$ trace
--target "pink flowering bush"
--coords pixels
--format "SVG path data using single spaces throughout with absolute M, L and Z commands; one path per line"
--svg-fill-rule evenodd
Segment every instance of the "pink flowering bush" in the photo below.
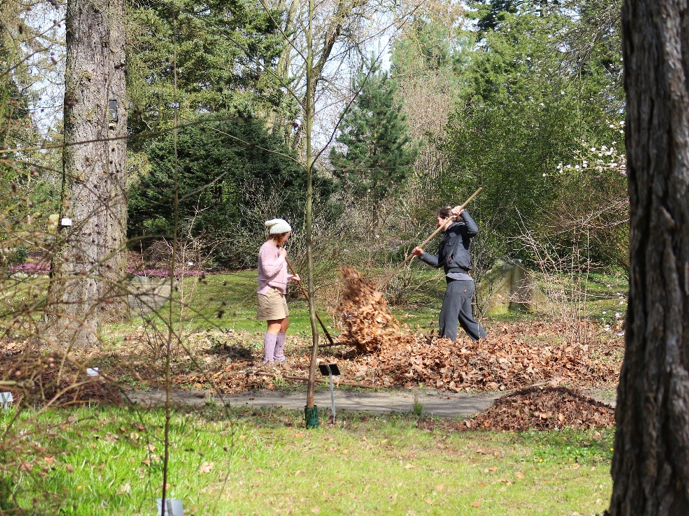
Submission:
M 128 269 L 127 273 L 137 276 L 160 278 L 170 277 L 170 269 Z M 182 277 L 204 277 L 205 275 L 204 271 L 196 269 L 187 269 L 183 270 L 179 270 L 175 271 L 175 277 L 179 278 Z
M 10 273 L 42 274 L 47 274 L 50 270 L 50 265 L 47 263 L 27 263 L 29 262 L 20 264 L 7 266 Z

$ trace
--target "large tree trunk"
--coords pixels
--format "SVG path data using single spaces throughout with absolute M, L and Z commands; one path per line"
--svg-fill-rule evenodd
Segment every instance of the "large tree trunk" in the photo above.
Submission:
M 626 0 L 623 11 L 623 43 L 627 100 L 627 145 L 631 224 L 630 247 L 630 289 L 625 354 L 618 391 L 616 436 L 612 470 L 614 484 L 609 514 L 614 515 L 689 515 L 689 317 L 689 83 L 689 11 L 685 0 Z
M 64 188 L 62 216 L 71 218 L 73 226 L 61 229 L 65 244 L 58 259 L 56 275 L 60 312 L 60 343 L 82 347 L 94 344 L 99 323 L 104 317 L 110 320 L 117 319 L 126 311 L 127 303 L 121 285 L 126 273 L 126 146 L 127 112 L 125 89 L 124 0 L 70 0 L 67 7 L 66 30 L 67 40 L 64 127 L 66 147 L 64 151 Z

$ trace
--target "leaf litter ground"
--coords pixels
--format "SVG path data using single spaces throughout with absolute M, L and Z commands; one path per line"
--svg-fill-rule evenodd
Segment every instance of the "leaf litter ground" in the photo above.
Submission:
M 345 287 L 339 311 L 342 318 L 341 348 L 324 348 L 319 355 L 322 362 L 337 363 L 342 374 L 337 381 L 372 388 L 416 388 L 420 386 L 455 392 L 502 391 L 508 393 L 485 412 L 470 421 L 466 428 L 512 429 L 608 426 L 613 424 L 612 410 L 578 393 L 577 388 L 611 388 L 617 384 L 623 349 L 622 339 L 587 320 L 579 323 L 589 337 L 585 342 L 572 341 L 570 328 L 558 321 L 487 322 L 488 338 L 475 342 L 464 335 L 455 343 L 411 330 L 392 316 L 383 295 L 377 291 L 374 284 L 349 267 L 343 267 Z M 307 378 L 310 358 L 310 343 L 290 336 L 288 342 L 288 368 L 263 368 L 259 341 L 262 336 L 225 330 L 197 331 L 185 338 L 183 347 L 175 346 L 172 358 L 172 378 L 177 387 L 207 390 L 212 393 L 234 393 L 263 388 L 273 389 L 304 384 L 296 378 Z M 142 327 L 125 337 L 125 345 L 109 351 L 93 352 L 74 357 L 88 368 L 97 364 L 108 377 L 144 388 L 161 387 L 164 358 L 164 340 Z M 16 363 L 32 363 L 30 370 L 41 372 L 33 378 L 58 386 L 53 376 L 57 358 L 46 355 L 41 359 L 33 353 L 30 361 L 25 352 L 10 351 L 8 347 L 17 343 L 6 343 L 0 362 L 0 372 L 4 380 L 16 375 Z M 117 398 L 114 390 L 99 387 L 72 391 L 71 403 L 81 400 L 111 402 Z M 75 381 L 79 373 L 71 367 L 70 381 Z

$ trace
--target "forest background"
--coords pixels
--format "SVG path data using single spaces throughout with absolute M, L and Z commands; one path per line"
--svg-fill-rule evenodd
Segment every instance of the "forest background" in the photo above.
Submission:
M 617 24 L 620 2 L 569 1 L 376 3 L 361 1 L 321 6 L 316 18 L 316 56 L 322 58 L 315 93 L 314 144 L 319 157 L 315 163 L 313 245 L 317 269 L 345 263 L 376 268 L 399 262 L 429 231 L 437 207 L 459 203 L 480 186 L 484 190 L 469 209 L 482 229 L 474 244 L 477 280 L 500 259 L 520 260 L 529 269 L 586 267 L 614 269 L 626 273 L 628 239 L 620 36 Z M 165 1 L 128 3 L 123 28 L 126 32 L 128 247 L 156 260 L 174 233 L 174 170 L 179 170 L 179 238 L 195 240 L 207 270 L 255 267 L 256 250 L 264 238 L 263 221 L 280 215 L 296 228 L 292 256 L 304 257 L 305 211 L 304 67 L 299 58 L 304 52 L 304 3 L 283 3 Z M 4 1 L 2 18 L 2 95 L 0 105 L 4 153 L 2 157 L 3 205 L 5 262 L 20 264 L 35 247 L 15 240 L 17 233 L 45 231 L 50 215 L 60 213 L 64 195 L 61 147 L 64 103 L 64 6 L 57 2 Z M 175 112 L 180 128 L 172 134 Z

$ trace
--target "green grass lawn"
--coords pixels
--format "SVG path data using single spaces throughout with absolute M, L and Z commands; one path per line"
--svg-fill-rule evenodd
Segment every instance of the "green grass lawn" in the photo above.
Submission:
M 392 514 L 561 515 L 601 513 L 610 497 L 611 431 L 506 433 L 450 431 L 441 421 L 433 430 L 421 429 L 412 415 L 376 416 L 342 412 L 337 425 L 305 431 L 302 413 L 277 409 L 259 410 L 211 407 L 173 412 L 170 427 L 169 497 L 183 500 L 186 515 L 267 514 Z M 12 486 L 22 507 L 35 507 L 37 513 L 58 514 L 81 515 L 155 515 L 155 498 L 161 497 L 164 412 L 158 409 L 138 411 L 106 407 L 53 410 L 36 418 L 28 411 L 22 414 L 24 433 L 21 439 L 28 451 L 21 459 L 23 465 Z M 5 414 L 3 424 L 7 423 L 11 414 Z
M 263 330 L 264 324 L 255 320 L 256 272 L 250 270 L 227 274 L 207 276 L 190 298 L 190 306 L 187 315 L 196 314 L 196 320 L 200 316 L 206 320 L 195 323 L 200 325 L 212 323 L 221 327 L 239 330 L 256 331 Z M 432 269 L 413 269 L 413 278 L 399 304 L 390 306 L 392 313 L 412 328 L 418 327 L 424 329 L 436 326 L 446 284 L 441 273 Z M 588 318 L 605 323 L 613 323 L 625 316 L 627 303 L 627 279 L 621 274 L 594 273 L 589 275 L 586 285 L 586 296 L 581 295 L 582 310 Z M 308 304 L 299 291 L 298 298 L 289 300 L 290 316 L 293 331 L 309 333 Z M 332 291 L 316 292 L 317 311 L 325 323 L 332 323 L 333 312 L 337 307 L 332 305 Z M 527 319 L 541 316 L 522 312 L 516 312 L 509 315 L 507 319 Z M 190 285 L 199 281 L 195 278 L 186 278 L 185 283 Z M 339 278 L 331 278 L 329 285 L 335 285 Z M 374 277 L 384 271 L 371 271 Z M 222 316 L 218 317 L 219 310 L 222 310 Z
M 256 320 L 256 271 L 248 270 L 224 274 L 207 275 L 204 279 L 186 277 L 173 296 L 172 311 L 172 320 L 176 323 L 182 322 L 186 330 L 202 328 L 226 328 L 238 331 L 257 332 L 265 331 L 265 322 Z M 432 270 L 418 272 L 418 282 L 424 284 L 406 296 L 404 305 L 391 307 L 393 314 L 412 328 L 419 327 L 425 329 L 436 326 L 444 289 L 441 275 Z M 301 293 L 295 291 L 296 297 L 291 297 L 288 302 L 290 314 L 290 332 L 307 337 L 311 331 L 307 302 Z M 339 334 L 334 321 L 336 307 L 332 302 L 334 288 L 316 292 L 316 310 L 333 335 Z M 110 333 L 142 325 L 143 321 L 139 316 L 124 324 L 110 325 Z M 158 312 L 158 317 L 149 317 L 160 325 L 169 319 L 170 303 L 166 303 Z M 328 284 L 333 287 L 338 280 L 334 277 Z

